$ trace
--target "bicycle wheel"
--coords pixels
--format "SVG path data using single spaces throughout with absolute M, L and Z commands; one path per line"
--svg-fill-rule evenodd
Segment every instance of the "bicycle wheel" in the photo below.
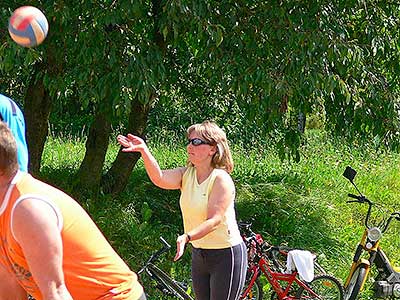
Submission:
M 148 268 L 154 279 L 164 287 L 173 295 L 179 299 L 186 300 L 194 300 L 191 296 L 187 294 L 185 290 L 175 281 L 168 275 L 163 271 L 156 266 L 149 263 Z
M 257 278 L 249 292 L 245 295 L 242 294 L 241 300 L 262 300 L 263 298 L 263 291 L 262 286 L 258 278 Z M 243 291 L 248 287 L 249 282 L 250 281 L 246 280 L 245 285 Z
M 312 291 L 317 294 L 317 297 L 311 295 L 310 291 L 301 287 L 298 289 L 296 298 L 305 300 L 306 299 L 332 300 L 343 300 L 343 287 L 339 280 L 333 276 L 325 274 L 315 276 L 311 282 L 307 284 Z
M 344 292 L 344 299 L 347 300 L 353 300 L 357 299 L 361 289 L 366 276 L 367 276 L 367 270 L 365 265 L 358 265 L 351 276 L 350 281 Z

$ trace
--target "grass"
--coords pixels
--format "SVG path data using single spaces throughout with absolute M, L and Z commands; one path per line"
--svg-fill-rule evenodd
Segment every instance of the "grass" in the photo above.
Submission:
M 399 155 L 388 151 L 378 151 L 365 145 L 351 147 L 339 142 L 333 141 L 322 132 L 309 132 L 302 150 L 302 160 L 298 163 L 280 161 L 274 150 L 268 147 L 249 151 L 234 147 L 233 152 L 235 163 L 235 169 L 232 175 L 237 187 L 237 199 L 236 206 L 238 220 L 253 220 L 253 227 L 272 243 L 312 250 L 319 254 L 320 263 L 331 273 L 345 281 L 354 251 L 363 231 L 363 220 L 367 207 L 359 204 L 346 204 L 347 194 L 357 192 L 342 175 L 346 166 L 350 165 L 358 171 L 355 181 L 362 192 L 370 199 L 379 204 L 374 211 L 374 220 L 378 220 L 388 212 L 399 209 L 400 178 Z M 132 174 L 127 190 L 117 198 L 102 196 L 97 199 L 78 199 L 89 212 L 117 251 L 135 271 L 159 245 L 158 238 L 161 234 L 173 245 L 177 235 L 182 232 L 182 223 L 179 206 L 179 192 L 157 189 L 149 180 L 140 161 Z M 68 192 L 68 185 L 84 155 L 84 144 L 82 140 L 50 138 L 45 147 L 41 177 Z M 149 143 L 153 153 L 163 168 L 171 168 L 186 164 L 185 147 Z M 399 237 L 399 224 L 395 221 L 382 240 L 381 245 L 393 263 L 400 265 Z M 190 251 L 186 251 L 182 260 L 176 263 L 172 263 L 173 251 L 161 263 L 164 269 L 174 274 L 188 274 L 190 267 Z M 107 154 L 107 165 L 113 160 L 118 150 L 116 143 L 112 143 Z M 153 289 L 148 282 L 144 282 L 150 293 Z M 369 299 L 368 291 L 363 295 L 363 299 Z M 156 293 L 151 299 L 161 299 Z

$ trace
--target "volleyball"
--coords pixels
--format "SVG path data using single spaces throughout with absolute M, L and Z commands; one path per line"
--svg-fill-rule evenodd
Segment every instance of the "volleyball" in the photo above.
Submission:
M 11 37 L 16 43 L 24 47 L 33 47 L 38 45 L 42 43 L 46 37 L 48 32 L 48 22 L 45 16 L 38 8 L 31 6 L 22 6 L 15 10 L 9 20 L 8 30 Z

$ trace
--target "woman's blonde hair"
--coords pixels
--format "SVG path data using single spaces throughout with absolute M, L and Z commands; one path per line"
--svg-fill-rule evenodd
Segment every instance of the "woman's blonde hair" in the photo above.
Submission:
M 211 145 L 215 145 L 217 150 L 212 159 L 211 163 L 212 167 L 217 168 L 223 169 L 230 173 L 233 171 L 234 166 L 232 156 L 230 150 L 225 132 L 215 123 L 211 121 L 206 120 L 204 122 L 192 125 L 187 129 L 187 136 L 189 137 L 192 132 L 194 132 Z
M 10 176 L 16 172 L 19 168 L 17 156 L 17 149 L 16 142 L 13 135 L 5 122 L 0 121 L 0 174 L 3 175 Z

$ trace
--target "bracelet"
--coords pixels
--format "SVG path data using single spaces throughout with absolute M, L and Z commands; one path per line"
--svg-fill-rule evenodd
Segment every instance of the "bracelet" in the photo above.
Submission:
M 187 242 L 191 241 L 191 237 L 187 232 L 186 234 L 187 238 Z

